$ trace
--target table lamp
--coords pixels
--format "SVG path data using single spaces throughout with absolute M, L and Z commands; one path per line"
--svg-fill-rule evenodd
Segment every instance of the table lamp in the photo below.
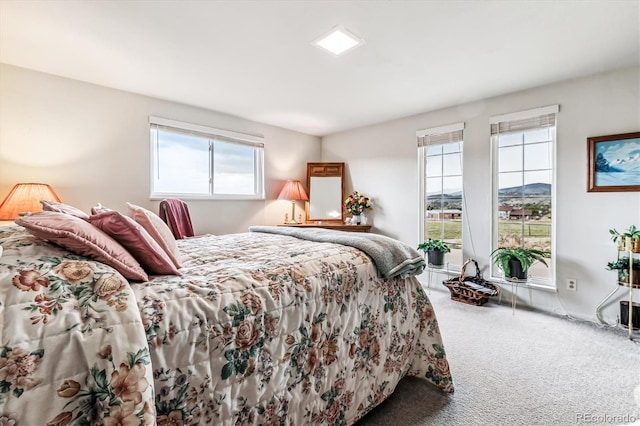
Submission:
M 288 180 L 285 184 L 278 197 L 278 199 L 290 200 L 292 203 L 292 210 L 291 219 L 286 223 L 291 224 L 298 224 L 301 223 L 295 220 L 295 203 L 300 200 L 305 201 L 309 200 L 308 196 L 305 190 L 300 181 L 296 180 Z
M 6 197 L 0 206 L 0 220 L 13 220 L 26 213 L 31 212 L 36 212 L 42 210 L 41 200 L 60 202 L 60 199 L 50 185 L 39 183 L 17 183 Z

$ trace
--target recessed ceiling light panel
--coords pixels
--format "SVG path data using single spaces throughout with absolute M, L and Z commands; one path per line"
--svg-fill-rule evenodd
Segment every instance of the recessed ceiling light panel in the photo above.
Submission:
M 342 54 L 360 45 L 364 44 L 364 40 L 360 38 L 340 25 L 338 25 L 325 34 L 321 36 L 313 42 L 314 45 L 323 49 L 337 56 Z

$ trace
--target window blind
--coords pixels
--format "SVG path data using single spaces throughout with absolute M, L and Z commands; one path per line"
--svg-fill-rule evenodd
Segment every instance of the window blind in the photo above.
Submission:
M 189 123 L 152 116 L 150 116 L 149 120 L 152 129 L 163 130 L 171 132 L 197 136 L 229 142 L 243 144 L 260 148 L 264 148 L 263 137 L 260 135 L 254 135 L 237 132 Z
M 463 141 L 463 137 L 464 123 L 456 123 L 456 124 L 434 128 L 420 130 L 416 132 L 418 147 L 422 147 L 435 144 L 442 144 L 459 142 Z
M 559 105 L 552 105 L 552 106 L 535 109 L 516 113 L 493 117 L 491 119 L 491 135 L 503 134 L 515 132 L 521 132 L 527 130 L 539 128 L 554 127 L 556 124 L 556 114 L 559 110 Z
M 154 124 L 150 124 L 152 129 L 161 130 L 173 133 L 201 137 L 208 139 L 227 142 L 250 146 L 260 148 L 264 148 L 264 143 L 253 142 L 217 135 L 215 134 L 177 128 L 173 127 Z
M 536 128 L 554 127 L 556 123 L 556 113 L 548 114 L 542 116 L 508 122 L 503 122 L 491 124 L 491 135 L 515 132 L 519 132 Z

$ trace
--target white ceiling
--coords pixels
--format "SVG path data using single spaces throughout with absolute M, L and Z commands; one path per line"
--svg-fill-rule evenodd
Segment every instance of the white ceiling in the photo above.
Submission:
M 640 0 L 432 1 L 211 1 L 200 0 L 92 1 L 61 0 L 31 1 L 0 0 L 0 62 L 115 88 L 210 109 L 277 126 L 319 136 L 554 82 L 640 64 Z M 338 58 L 309 43 L 339 23 L 365 40 L 366 44 Z

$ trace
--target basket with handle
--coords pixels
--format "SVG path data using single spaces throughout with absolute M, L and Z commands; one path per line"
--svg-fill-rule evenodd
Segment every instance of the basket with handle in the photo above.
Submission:
M 483 278 L 476 259 L 469 259 L 463 264 L 460 275 L 461 276 L 442 281 L 443 283 L 450 291 L 452 300 L 478 306 L 484 305 L 490 298 L 499 294 L 498 286 L 488 281 Z M 465 276 L 465 272 L 467 267 L 472 261 L 475 265 L 476 271 L 475 275 L 469 276 Z

